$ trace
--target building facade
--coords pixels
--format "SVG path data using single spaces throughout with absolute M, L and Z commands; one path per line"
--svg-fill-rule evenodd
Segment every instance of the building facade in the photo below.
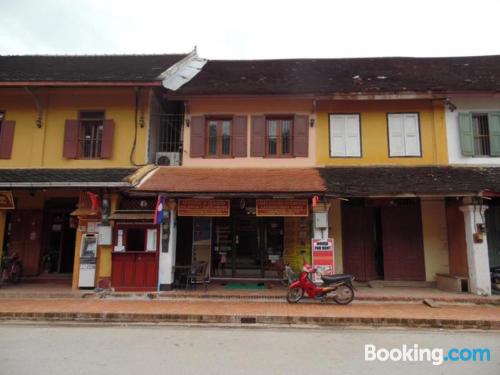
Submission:
M 59 64 L 60 82 L 50 78 L 26 83 L 8 74 L 7 62 L 0 90 L 2 123 L 0 151 L 0 173 L 6 195 L 13 194 L 15 210 L 1 210 L 0 221 L 8 247 L 22 254 L 23 262 L 33 275 L 49 270 L 47 259 L 59 259 L 51 271 L 64 272 L 72 267 L 74 286 L 110 287 L 120 290 L 168 290 L 185 282 L 183 276 L 193 262 L 206 261 L 206 276 L 212 280 L 279 280 L 286 262 L 298 271 L 304 261 L 311 261 L 312 241 L 333 239 L 335 272 L 352 272 L 358 281 L 411 282 L 432 283 L 478 294 L 490 294 L 487 266 L 495 259 L 496 214 L 492 214 L 500 184 L 500 173 L 490 162 L 496 155 L 497 93 L 500 87 L 499 57 L 424 59 L 403 58 L 231 61 L 205 61 L 194 55 L 113 57 L 69 58 L 74 77 Z M 80 283 L 80 272 L 95 267 L 88 286 Z M 33 72 L 34 61 L 20 57 L 28 72 Z M 84 254 L 96 252 L 94 267 Z M 477 71 L 489 71 L 488 80 L 477 76 Z M 32 251 L 36 241 L 40 250 Z

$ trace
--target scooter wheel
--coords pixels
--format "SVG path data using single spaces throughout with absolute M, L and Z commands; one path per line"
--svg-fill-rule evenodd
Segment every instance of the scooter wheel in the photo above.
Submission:
M 354 290 L 348 285 L 340 285 L 336 290 L 336 294 L 334 297 L 334 301 L 338 304 L 342 305 L 346 305 L 350 303 L 354 298 Z
M 289 288 L 287 294 L 286 299 L 288 303 L 296 303 L 303 297 L 304 293 L 303 289 L 301 288 Z

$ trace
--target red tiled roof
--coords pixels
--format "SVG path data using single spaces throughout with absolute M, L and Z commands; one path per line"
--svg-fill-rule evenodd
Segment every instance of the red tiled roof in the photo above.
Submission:
M 134 190 L 174 193 L 307 193 L 318 193 L 327 191 L 325 185 L 317 169 L 311 168 L 302 168 L 262 169 L 254 168 L 246 169 L 212 168 L 168 167 L 158 167 L 148 175 L 136 186 Z

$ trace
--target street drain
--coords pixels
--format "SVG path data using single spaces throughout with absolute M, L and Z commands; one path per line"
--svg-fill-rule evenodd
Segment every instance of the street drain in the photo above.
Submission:
M 242 317 L 240 321 L 242 325 L 243 324 L 256 324 L 256 318 L 254 317 Z

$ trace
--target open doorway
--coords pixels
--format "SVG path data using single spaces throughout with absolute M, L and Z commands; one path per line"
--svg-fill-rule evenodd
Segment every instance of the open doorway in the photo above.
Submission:
M 77 198 L 58 198 L 46 201 L 44 212 L 44 238 L 41 257 L 41 272 L 46 274 L 51 273 L 71 274 L 73 270 L 75 247 L 76 233 L 76 229 L 72 222 L 70 214 L 75 208 L 77 204 Z

